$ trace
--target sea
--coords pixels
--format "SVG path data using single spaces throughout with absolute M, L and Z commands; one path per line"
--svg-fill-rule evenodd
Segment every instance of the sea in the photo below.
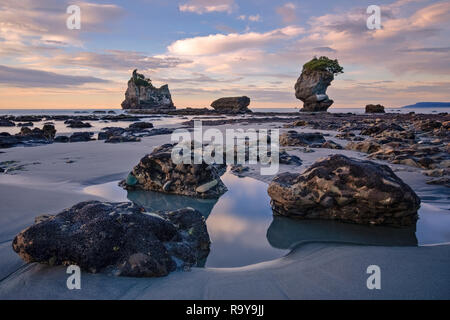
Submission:
M 3 115 L 82 115 L 91 114 L 95 111 L 113 111 L 117 114 L 125 113 L 127 111 L 120 109 L 0 109 L 0 116 Z M 407 113 L 411 112 L 429 114 L 450 113 L 450 108 L 446 107 L 428 108 L 422 108 L 386 108 L 386 112 L 391 113 Z M 299 112 L 300 108 L 251 108 L 252 111 L 256 113 L 261 112 L 277 112 L 284 113 Z M 329 108 L 327 112 L 334 113 L 346 113 L 363 114 L 366 110 L 363 108 Z

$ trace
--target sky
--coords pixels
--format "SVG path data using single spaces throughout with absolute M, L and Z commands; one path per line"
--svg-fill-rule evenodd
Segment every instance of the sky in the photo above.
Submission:
M 82 2 L 70 0 L 0 0 L 0 109 L 119 108 L 133 69 L 137 69 L 151 79 L 156 86 L 168 84 L 177 108 L 209 106 L 212 101 L 221 97 L 248 95 L 251 99 L 251 108 L 286 108 L 301 107 L 302 102 L 295 98 L 294 85 L 301 72 L 302 66 L 313 57 L 325 55 L 338 60 L 345 73 L 336 77 L 327 92 L 337 108 L 356 108 L 371 103 L 380 103 L 388 107 L 398 107 L 422 101 L 450 101 L 450 1 L 404 0 L 358 0 L 284 1 L 258 0 L 87 0 Z M 378 5 L 381 9 L 381 29 L 368 30 L 366 22 L 370 14 L 366 12 L 368 5 Z M 65 25 L 69 15 L 66 9 L 71 5 L 79 6 L 81 14 L 80 29 L 70 29 Z

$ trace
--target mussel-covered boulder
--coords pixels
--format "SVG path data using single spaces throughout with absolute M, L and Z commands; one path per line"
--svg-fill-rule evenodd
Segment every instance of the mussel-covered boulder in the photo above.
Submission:
M 303 173 L 294 173 L 288 172 L 277 175 L 270 184 L 268 190 L 274 214 L 305 219 L 327 219 L 364 224 L 402 226 L 410 226 L 415 224 L 418 217 L 417 212 L 420 206 L 420 200 L 413 190 L 398 177 L 394 173 L 388 166 L 379 164 L 369 161 L 362 161 L 349 158 L 343 155 L 333 155 L 323 160 L 319 160 Z
M 92 273 L 104 272 L 120 276 L 145 277 L 164 276 L 178 268 L 185 268 L 202 264 L 209 252 L 210 241 L 204 218 L 200 212 L 190 208 L 180 209 L 176 211 L 151 213 L 131 202 L 117 203 L 110 203 L 94 201 L 80 203 L 55 215 L 45 215 L 36 218 L 35 224 L 19 233 L 13 241 L 13 250 L 27 262 L 36 262 L 54 265 L 77 265 L 84 270 Z
M 218 198 L 228 190 L 220 178 L 221 174 L 225 171 L 226 167 L 223 165 L 214 165 L 205 163 L 204 161 L 200 164 L 194 164 L 192 151 L 191 165 L 182 163 L 177 164 L 173 162 L 172 156 L 172 152 L 175 145 L 171 144 L 166 144 L 154 149 L 152 153 L 145 156 L 140 160 L 139 164 L 134 167 L 132 171 L 126 179 L 119 184 L 129 190 L 145 190 L 176 194 L 204 198 Z

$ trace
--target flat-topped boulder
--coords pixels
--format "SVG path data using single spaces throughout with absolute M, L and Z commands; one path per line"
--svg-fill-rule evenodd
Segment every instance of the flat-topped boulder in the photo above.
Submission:
M 303 219 L 326 219 L 363 224 L 379 225 L 408 226 L 415 225 L 418 218 L 417 212 L 420 206 L 420 200 L 413 190 L 398 177 L 394 173 L 388 166 L 369 161 L 362 161 L 350 158 L 343 155 L 333 155 L 315 163 L 303 173 L 294 173 L 288 172 L 277 175 L 270 184 L 268 190 L 274 214 Z
M 227 97 L 221 98 L 212 102 L 211 107 L 217 111 L 223 113 L 249 113 L 253 112 L 247 107 L 250 105 L 250 98 L 246 96 L 240 97 Z
M 134 70 L 131 78 L 128 82 L 128 87 L 125 94 L 125 99 L 122 103 L 122 108 L 127 109 L 142 110 L 158 112 L 167 112 L 175 109 L 171 96 L 168 85 L 164 85 L 159 88 L 154 87 L 150 79 L 147 78 L 143 75 Z
M 191 164 L 177 164 L 172 161 L 172 151 L 175 145 L 171 144 L 166 144 L 154 149 L 152 153 L 144 156 L 131 172 L 125 180 L 121 182 L 121 186 L 128 190 L 144 190 L 183 195 L 201 198 L 217 198 L 227 191 L 226 187 L 223 183 L 220 177 L 225 169 L 225 165 L 211 165 L 204 162 L 200 164 L 193 164 L 193 157 Z
M 210 241 L 204 218 L 199 211 L 189 208 L 168 212 L 147 213 L 145 209 L 130 202 L 112 203 L 94 201 L 80 203 L 55 215 L 43 215 L 35 219 L 35 224 L 19 233 L 13 241 L 13 249 L 27 263 L 36 262 L 52 265 L 76 265 L 90 273 L 104 272 L 119 276 L 144 277 L 155 277 L 164 276 L 179 268 L 201 265 L 209 253 Z
M 385 107 L 383 105 L 377 104 L 376 105 L 372 104 L 367 104 L 365 108 L 365 113 L 385 113 Z

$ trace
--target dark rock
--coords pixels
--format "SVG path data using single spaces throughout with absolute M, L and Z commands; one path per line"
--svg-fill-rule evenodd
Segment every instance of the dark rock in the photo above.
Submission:
M 361 130 L 360 134 L 362 135 L 373 136 L 377 135 L 383 132 L 384 131 L 405 131 L 405 129 L 399 125 L 398 125 L 394 123 L 387 124 L 383 122 L 382 123 L 376 124 Z
M 146 213 L 144 208 L 128 203 L 109 203 L 94 201 L 80 203 L 54 216 L 46 215 L 37 218 L 35 224 L 19 233 L 13 241 L 13 248 L 27 263 L 36 262 L 54 265 L 65 265 L 74 264 L 89 272 L 105 272 L 120 276 L 143 277 L 154 277 L 165 276 L 178 267 L 183 268 L 200 265 L 209 253 L 210 240 L 204 219 L 200 212 L 188 208 L 170 212 Z
M 274 214 L 306 219 L 328 219 L 365 224 L 404 226 L 414 225 L 418 218 L 417 211 L 420 206 L 420 199 L 409 186 L 396 176 L 388 166 L 382 165 L 369 161 L 363 161 L 352 159 L 342 155 L 333 155 L 324 160 L 319 160 L 303 173 L 283 173 L 274 178 L 270 185 L 268 190 Z
M 170 144 L 166 144 L 154 149 L 152 153 L 143 157 L 137 166 L 135 166 L 126 181 L 122 181 L 120 185 L 129 190 L 147 190 L 184 195 L 203 198 L 217 198 L 227 191 L 226 187 L 220 179 L 221 171 L 225 166 L 219 166 L 209 165 L 204 162 L 201 164 L 175 164 L 172 160 L 172 152 L 174 145 Z
M 329 140 L 325 142 L 321 145 L 321 148 L 335 149 L 340 150 L 344 148 L 339 144 L 331 140 Z
M 280 164 L 293 165 L 299 166 L 302 165 L 302 160 L 298 157 L 297 156 L 288 154 L 285 150 L 281 150 L 279 154 L 279 162 Z
M 20 127 L 30 127 L 34 126 L 33 122 L 26 122 L 24 123 L 18 123 L 17 126 Z
M 69 142 L 85 142 L 93 140 L 92 137 L 93 133 L 89 132 L 74 132 L 69 138 Z
M 295 94 L 296 98 L 304 102 L 303 109 L 300 111 L 313 112 L 321 112 L 326 111 L 333 104 L 333 100 L 330 99 L 326 93 L 328 87 L 334 79 L 334 75 L 330 72 L 326 71 L 302 71 L 302 72 L 295 85 Z
M 55 136 L 54 142 L 59 143 L 65 143 L 69 142 L 69 137 L 65 136 L 57 136 L 56 138 Z
M 357 142 L 351 142 L 346 145 L 346 149 L 361 152 L 368 153 L 370 154 L 379 151 L 381 148 L 380 144 L 373 140 L 363 140 L 365 141 Z
M 71 119 L 64 122 L 68 127 L 73 128 L 89 128 L 93 126 L 89 123 L 86 123 L 79 120 L 75 120 Z
M 250 113 L 252 112 L 248 107 L 250 103 L 250 98 L 246 96 L 240 97 L 229 97 L 221 98 L 212 102 L 211 107 L 217 111 L 221 113 L 231 113 L 233 114 L 238 113 Z
M 426 183 L 430 185 L 439 185 L 444 186 L 448 188 L 450 188 L 450 177 L 448 176 L 438 178 L 429 180 Z
M 283 146 L 312 146 L 316 144 L 320 145 L 324 143 L 325 139 L 322 134 L 318 133 L 299 133 L 295 131 L 291 130 L 280 135 L 280 145 Z
M 144 75 L 138 73 L 135 69 L 131 78 L 128 82 L 128 87 L 125 95 L 125 99 L 122 103 L 122 109 L 141 109 L 152 110 L 156 112 L 166 112 L 175 109 L 168 86 L 167 84 L 159 88 L 153 86 L 150 79 L 146 79 Z
M 140 138 L 130 135 L 126 135 L 128 136 L 111 136 L 106 139 L 105 143 L 116 143 L 133 142 L 140 142 L 141 140 Z
M 15 126 L 15 123 L 9 120 L 4 119 L 0 119 L 0 127 L 11 127 Z
M 367 106 L 366 104 L 365 111 L 367 113 L 385 113 L 385 109 L 383 105 L 378 104 L 376 105 L 372 104 L 368 104 Z
M 244 172 L 248 172 L 249 171 L 249 167 L 238 164 L 236 165 L 232 165 L 230 169 L 232 173 L 238 176 L 238 177 L 242 177 Z
M 131 129 L 134 129 L 141 130 L 153 128 L 153 124 L 148 122 L 136 122 L 129 125 L 130 130 Z

